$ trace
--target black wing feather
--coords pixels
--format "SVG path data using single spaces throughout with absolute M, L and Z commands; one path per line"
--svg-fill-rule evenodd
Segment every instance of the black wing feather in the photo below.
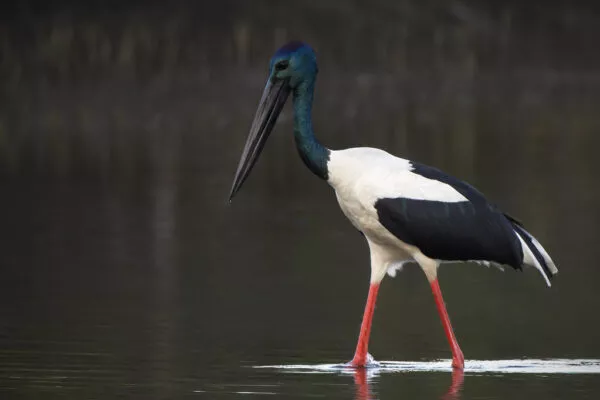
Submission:
M 519 240 L 513 228 L 513 223 L 493 205 L 489 203 L 481 193 L 471 186 L 434 168 L 418 164 L 413 164 L 414 168 L 412 172 L 417 173 L 427 178 L 437 180 L 452 186 L 469 201 L 455 202 L 434 201 L 403 198 L 386 198 L 378 199 L 375 204 L 380 223 L 389 231 L 404 242 L 413 245 L 430 258 L 449 261 L 461 261 L 474 260 L 491 261 L 521 269 L 523 254 Z

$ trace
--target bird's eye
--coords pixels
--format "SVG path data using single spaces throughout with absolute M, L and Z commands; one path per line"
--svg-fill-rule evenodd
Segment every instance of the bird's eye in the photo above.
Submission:
M 283 60 L 275 64 L 275 70 L 277 71 L 281 71 L 286 69 L 289 65 L 289 61 L 287 60 Z

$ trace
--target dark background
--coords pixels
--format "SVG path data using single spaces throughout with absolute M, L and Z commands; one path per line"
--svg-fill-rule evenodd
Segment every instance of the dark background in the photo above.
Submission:
M 596 167 L 600 136 L 600 75 L 599 70 L 600 6 L 583 2 L 535 1 L 206 1 L 9 1 L 0 6 L 0 318 L 0 389 L 11 398 L 114 398 L 119 395 L 169 398 L 186 396 L 237 397 L 240 391 L 273 391 L 281 397 L 354 397 L 352 378 L 288 375 L 246 368 L 252 365 L 341 362 L 352 357 L 368 285 L 368 250 L 362 238 L 344 218 L 329 187 L 312 176 L 297 157 L 291 136 L 290 109 L 286 108 L 257 167 L 232 206 L 226 200 L 240 152 L 265 81 L 269 56 L 289 39 L 302 39 L 316 48 L 320 68 L 314 107 L 316 134 L 328 147 L 372 146 L 443 169 L 474 184 L 503 209 L 522 220 L 552 255 L 560 271 L 549 290 L 534 270 L 501 272 L 466 263 L 441 267 L 440 281 L 457 335 L 467 359 L 548 358 L 599 358 L 598 233 L 600 194 Z M 382 360 L 431 360 L 450 356 L 425 278 L 416 266 L 408 266 L 394 279 L 384 280 L 374 322 L 371 351 Z M 466 375 L 464 398 L 594 398 L 600 388 L 596 376 L 518 376 Z M 451 377 L 439 374 L 389 374 L 372 379 L 371 392 L 381 397 L 427 398 L 445 393 Z

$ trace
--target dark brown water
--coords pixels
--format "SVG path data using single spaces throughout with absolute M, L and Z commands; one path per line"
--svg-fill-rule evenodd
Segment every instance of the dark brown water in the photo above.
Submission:
M 325 368 L 320 364 L 345 362 L 352 356 L 368 284 L 368 247 L 339 211 L 331 189 L 304 169 L 293 148 L 289 114 L 284 115 L 257 168 L 232 206 L 225 199 L 262 83 L 262 75 L 240 78 L 235 72 L 210 83 L 201 80 L 185 89 L 199 96 L 170 92 L 174 102 L 160 105 L 146 91 L 121 112 L 135 117 L 137 108 L 159 110 L 155 129 L 140 123 L 144 156 L 126 165 L 109 157 L 104 172 L 89 172 L 91 163 L 80 157 L 62 165 L 28 154 L 2 178 L 0 251 L 0 390 L 3 398 L 242 398 L 246 397 L 363 399 L 376 398 L 553 399 L 596 399 L 600 390 L 599 366 L 580 372 L 566 360 L 550 371 L 532 369 L 530 361 L 517 361 L 507 369 L 467 364 L 466 375 L 451 374 L 447 366 L 389 367 L 364 374 Z M 549 290 L 534 270 L 502 272 L 475 265 L 451 265 L 441 268 L 441 283 L 456 332 L 468 360 L 536 359 L 600 359 L 598 235 L 600 192 L 597 175 L 600 120 L 594 106 L 600 98 L 599 80 L 587 77 L 484 76 L 456 87 L 448 80 L 426 84 L 419 77 L 402 81 L 363 75 L 338 79 L 324 74 L 317 89 L 316 124 L 321 139 L 333 148 L 366 144 L 440 167 L 475 184 L 504 209 L 523 220 L 554 257 L 560 271 Z M 384 280 L 374 322 L 371 350 L 376 359 L 426 362 L 450 356 L 425 278 L 417 266 L 409 266 L 394 279 Z M 119 99 L 96 108 L 66 97 L 60 107 L 88 107 L 93 117 L 130 103 Z M 32 119 L 42 118 L 59 95 L 43 94 Z M 233 99 L 221 89 L 237 85 L 240 95 Z M 100 137 L 119 138 L 119 132 L 98 130 Z

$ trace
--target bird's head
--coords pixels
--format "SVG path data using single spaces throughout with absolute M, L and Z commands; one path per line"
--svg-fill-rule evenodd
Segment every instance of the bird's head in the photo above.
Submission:
M 271 59 L 269 67 L 269 76 L 248 135 L 244 149 L 234 179 L 229 198 L 230 201 L 239 190 L 255 164 L 265 144 L 288 97 L 290 92 L 315 79 L 317 72 L 316 54 L 311 47 L 301 42 L 295 41 L 288 43 L 279 49 Z
M 269 80 L 273 83 L 280 81 L 284 81 L 290 89 L 294 89 L 304 82 L 308 80 L 314 79 L 318 71 L 315 53 L 311 47 L 299 41 L 292 41 L 278 49 L 271 59 L 269 70 Z

